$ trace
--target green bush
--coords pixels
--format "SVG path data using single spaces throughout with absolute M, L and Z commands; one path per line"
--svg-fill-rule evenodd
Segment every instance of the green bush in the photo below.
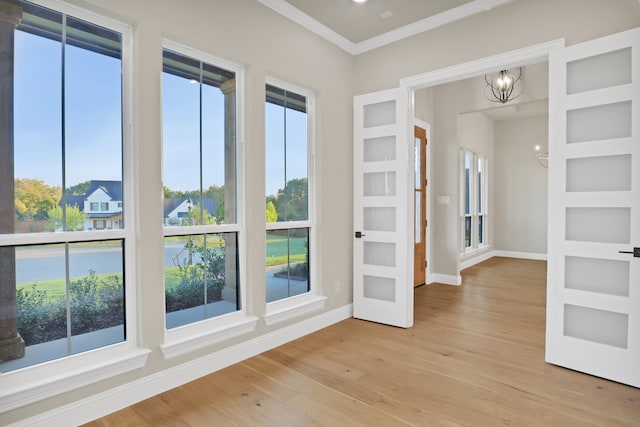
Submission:
M 207 295 L 206 302 L 210 303 L 222 300 L 221 294 L 225 284 L 225 258 L 221 243 L 221 248 L 206 248 L 191 241 L 186 244 L 187 248 L 197 255 L 189 258 L 197 258 L 200 262 L 182 264 L 176 259 L 179 275 L 179 282 L 176 286 L 166 289 L 166 312 L 172 312 L 203 305 L 205 300 L 204 291 L 206 282 Z
M 114 326 L 124 324 L 124 288 L 121 278 L 116 274 L 99 279 L 94 270 L 90 270 L 89 275 L 79 279 L 70 281 L 69 292 L 69 300 L 72 335 L 77 335 Z M 54 298 L 49 297 L 46 291 L 38 288 L 35 282 L 31 287 L 18 289 L 16 293 L 17 319 L 18 330 L 27 346 L 67 337 L 67 301 L 66 297 Z
M 51 301 L 46 291 L 38 289 L 36 282 L 29 288 L 18 289 L 16 293 L 17 323 L 17 327 L 20 334 L 24 340 L 26 345 L 30 345 L 62 338 L 66 337 L 66 318 L 64 302 L 62 298 Z

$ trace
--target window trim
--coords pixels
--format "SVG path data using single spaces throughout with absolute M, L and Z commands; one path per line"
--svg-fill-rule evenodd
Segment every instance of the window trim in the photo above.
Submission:
M 125 252 L 124 273 L 128 280 L 125 284 L 125 323 L 126 337 L 123 342 L 68 356 L 47 362 L 0 374 L 3 384 L 0 394 L 0 413 L 4 412 L 137 369 L 142 368 L 146 363 L 150 350 L 139 346 L 139 338 L 137 334 L 137 292 L 135 252 L 136 207 L 134 175 L 133 171 L 134 151 L 132 122 L 133 116 L 133 30 L 132 26 L 84 8 L 58 0 L 29 0 L 34 4 L 60 12 L 118 32 L 122 35 L 122 166 L 123 196 L 129 202 L 124 205 L 123 216 L 128 219 L 125 228 L 116 230 L 75 231 L 60 233 L 50 232 L 6 235 L 0 235 L 0 246 L 17 246 L 33 244 L 44 244 L 119 239 L 123 239 Z M 62 378 L 59 372 L 66 372 Z
M 230 71 L 235 72 L 236 86 L 236 221 L 232 224 L 214 224 L 183 227 L 163 227 L 163 237 L 202 234 L 237 232 L 239 286 L 237 295 L 241 298 L 239 310 L 219 316 L 170 329 L 164 325 L 164 342 L 160 347 L 165 359 L 170 359 L 216 343 L 228 340 L 255 331 L 258 318 L 249 314 L 247 306 L 246 263 L 246 217 L 244 197 L 245 193 L 245 78 L 245 68 L 241 65 L 175 41 L 169 38 L 162 37 L 162 49 L 167 49 Z
M 266 303 L 266 311 L 263 317 L 266 325 L 269 326 L 324 309 L 327 297 L 322 295 L 321 288 L 319 284 L 320 277 L 318 269 L 318 246 L 316 216 L 315 160 L 316 156 L 316 123 L 315 92 L 311 89 L 295 85 L 271 76 L 266 76 L 264 88 L 266 93 L 266 85 L 274 86 L 304 96 L 307 102 L 307 143 L 308 217 L 307 221 L 284 221 L 267 223 L 265 219 L 265 231 L 298 228 L 308 228 L 309 234 L 310 269 L 309 274 L 309 291 L 303 294 L 297 295 Z M 264 96 L 264 103 L 268 102 Z

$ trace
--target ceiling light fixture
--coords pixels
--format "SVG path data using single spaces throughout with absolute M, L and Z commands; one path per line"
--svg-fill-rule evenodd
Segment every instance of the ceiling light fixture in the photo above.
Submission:
M 492 102 L 499 102 L 503 104 L 520 96 L 523 90 L 521 81 L 522 73 L 522 68 L 520 67 L 513 69 L 505 69 L 500 71 L 494 75 L 485 75 L 485 80 L 486 84 L 485 91 L 485 95 L 488 100 Z
M 353 0 L 354 3 L 364 3 L 368 0 Z

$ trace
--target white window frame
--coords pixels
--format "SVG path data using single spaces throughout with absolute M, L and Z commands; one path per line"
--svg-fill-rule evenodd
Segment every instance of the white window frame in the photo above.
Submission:
M 313 90 L 295 85 L 274 77 L 266 76 L 264 89 L 268 85 L 274 86 L 304 96 L 307 104 L 307 145 L 308 219 L 304 221 L 288 221 L 265 223 L 265 231 L 274 230 L 282 230 L 298 228 L 307 228 L 309 232 L 309 292 L 267 303 L 264 318 L 265 324 L 269 326 L 321 310 L 325 307 L 327 297 L 322 295 L 319 283 L 317 248 L 317 228 L 315 220 L 315 137 L 316 120 L 315 107 L 315 94 Z
M 244 173 L 245 150 L 244 139 L 245 126 L 244 105 L 245 70 L 243 66 L 164 37 L 161 47 L 236 73 L 236 221 L 232 224 L 217 224 L 182 227 L 163 227 L 163 237 L 202 234 L 211 234 L 232 232 L 237 234 L 239 287 L 240 309 L 230 313 L 170 329 L 165 328 L 164 343 L 160 348 L 165 358 L 169 359 L 254 331 L 259 318 L 250 315 L 247 309 L 245 211 L 244 196 L 245 192 Z
M 489 163 L 487 157 L 474 151 L 463 148 L 460 151 L 460 178 L 459 203 L 460 207 L 459 222 L 460 238 L 459 242 L 460 247 L 459 252 L 463 258 L 474 254 L 490 246 L 488 239 L 489 215 L 488 173 Z M 471 154 L 471 166 L 469 175 L 469 194 L 470 214 L 466 214 L 465 209 L 465 196 L 466 192 L 465 177 L 465 159 L 467 154 Z M 479 210 L 478 190 L 479 186 L 478 179 L 478 173 L 479 169 L 478 165 L 480 161 L 483 163 L 483 170 L 481 188 L 482 204 L 481 202 L 482 211 Z M 471 217 L 471 246 L 466 246 L 465 221 L 467 217 Z M 479 216 L 483 216 L 483 240 L 481 244 L 478 233 Z
M 29 0 L 34 3 L 115 31 L 122 35 L 122 72 L 123 194 L 127 201 L 124 214 L 129 219 L 124 229 L 93 231 L 73 231 L 61 233 L 50 232 L 26 234 L 0 235 L 0 246 L 59 243 L 64 241 L 75 242 L 98 240 L 123 239 L 125 256 L 124 269 L 126 280 L 125 287 L 126 340 L 122 342 L 9 372 L 0 373 L 0 413 L 14 409 L 143 367 L 146 363 L 150 350 L 138 346 L 137 323 L 137 293 L 135 252 L 135 213 L 138 207 L 134 192 L 133 158 L 134 154 L 132 125 L 133 103 L 132 95 L 133 63 L 132 59 L 133 31 L 131 26 L 80 7 L 58 0 Z

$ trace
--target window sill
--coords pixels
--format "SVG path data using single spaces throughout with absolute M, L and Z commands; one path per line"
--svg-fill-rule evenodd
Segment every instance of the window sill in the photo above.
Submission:
M 165 344 L 160 347 L 165 359 L 169 359 L 236 337 L 252 332 L 256 329 L 258 318 L 254 316 L 249 316 L 244 313 L 234 313 L 229 315 L 206 320 L 166 331 L 165 338 Z
M 0 379 L 3 385 L 0 395 L 0 413 L 30 404 L 75 389 L 132 371 L 143 367 L 146 363 L 150 350 L 134 346 L 128 343 L 121 343 L 107 347 L 85 352 L 37 365 L 10 372 L 0 374 Z
M 326 303 L 327 297 L 308 294 L 304 294 L 267 304 L 266 313 L 264 317 L 266 326 L 274 325 L 310 313 L 324 309 Z

